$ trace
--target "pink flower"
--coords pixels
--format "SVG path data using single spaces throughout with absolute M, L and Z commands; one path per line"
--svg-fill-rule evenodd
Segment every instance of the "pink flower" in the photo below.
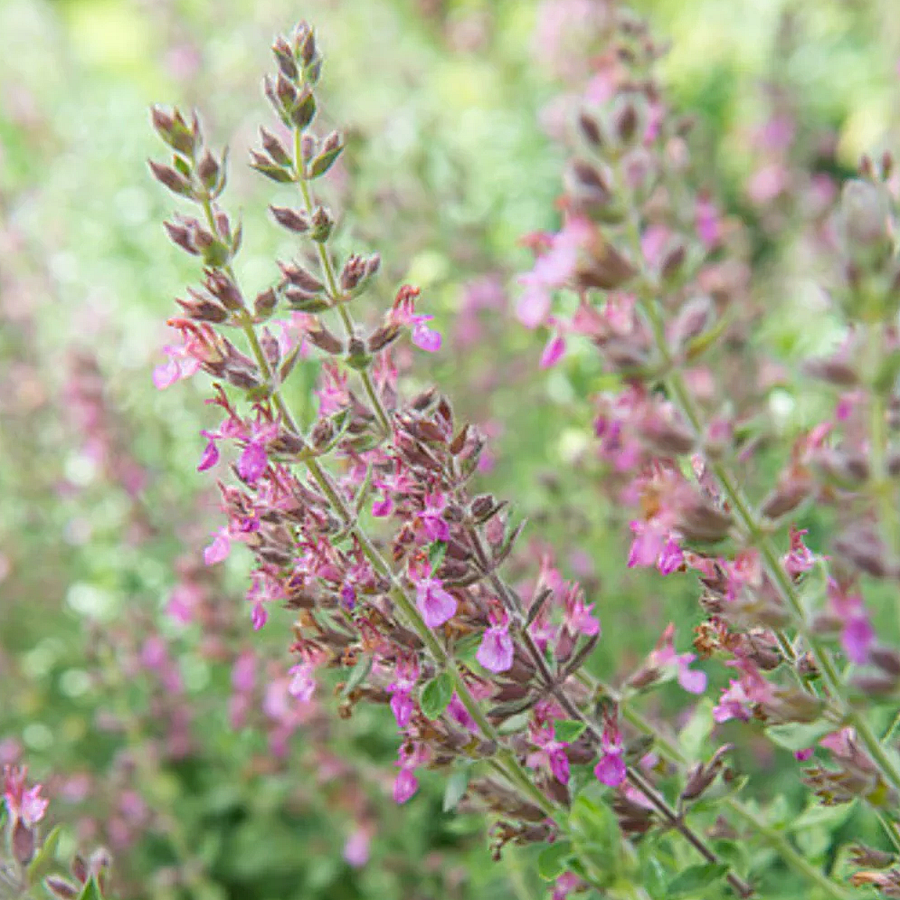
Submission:
M 14 823 L 20 819 L 27 828 L 31 828 L 43 819 L 50 800 L 41 797 L 42 786 L 37 784 L 30 788 L 26 789 L 27 768 L 7 765 L 4 769 L 4 797 L 9 815 Z
M 442 345 L 442 336 L 439 332 L 428 327 L 425 322 L 433 319 L 433 316 L 415 316 L 416 320 L 413 326 L 411 333 L 412 342 L 421 349 L 433 353 L 439 351 Z
M 600 622 L 591 614 L 594 604 L 586 605 L 583 591 L 579 585 L 573 583 L 568 589 L 564 598 L 565 614 L 565 623 L 572 631 L 589 636 L 597 635 L 600 631 Z
M 861 665 L 867 661 L 870 649 L 876 637 L 868 615 L 863 605 L 862 595 L 848 593 L 849 588 L 840 585 L 833 579 L 829 579 L 828 594 L 832 609 L 837 617 L 841 620 L 842 628 L 840 639 L 841 645 L 847 656 L 854 664 Z
M 607 725 L 604 729 L 601 739 L 601 756 L 594 769 L 594 775 L 601 782 L 611 787 L 617 787 L 625 780 L 627 772 L 624 760 L 624 749 L 620 732 L 615 727 Z
M 393 799 L 398 805 L 406 803 L 418 790 L 418 781 L 414 773 L 411 769 L 404 768 L 397 774 L 393 788 Z
M 532 743 L 540 749 L 536 752 L 530 753 L 526 760 L 528 766 L 534 768 L 541 766 L 548 769 L 555 778 L 562 784 L 568 784 L 570 777 L 570 769 L 568 757 L 566 751 L 567 744 L 556 740 L 554 734 L 552 716 L 545 706 L 539 705 L 535 712 L 535 718 L 529 725 L 529 732 Z
M 554 235 L 539 235 L 538 240 L 532 242 L 536 247 L 548 248 L 539 255 L 531 271 L 521 276 L 518 281 L 525 286 L 525 291 L 517 305 L 516 312 L 519 319 L 526 327 L 535 328 L 545 320 L 550 311 L 552 291 L 566 286 L 575 275 L 581 251 L 594 236 L 594 226 L 586 218 L 575 216 L 569 218 L 560 232 Z
M 416 588 L 417 600 L 417 606 L 426 624 L 431 628 L 439 627 L 455 615 L 458 605 L 456 599 L 445 590 L 440 579 L 430 576 L 430 566 L 426 565 L 423 571 L 417 574 L 410 572 L 411 579 Z
M 693 694 L 701 694 L 705 692 L 707 684 L 707 677 L 705 673 L 699 670 L 690 670 L 689 665 L 696 659 L 696 655 L 692 653 L 676 654 L 674 647 L 674 626 L 670 624 L 665 630 L 658 645 L 650 654 L 649 659 L 651 666 L 660 668 L 668 666 L 675 666 L 677 670 L 677 676 L 680 686 L 686 691 Z
M 731 680 L 728 688 L 721 694 L 719 702 L 713 709 L 713 717 L 717 723 L 723 723 L 731 719 L 735 719 L 743 721 L 749 721 L 752 715 L 752 704 L 742 683 L 738 680 Z
M 231 545 L 231 537 L 227 527 L 223 527 L 216 535 L 211 543 L 205 549 L 203 555 L 205 565 L 213 565 L 225 560 L 229 556 Z
M 548 342 L 544 349 L 538 366 L 542 369 L 550 368 L 556 365 L 564 355 L 566 348 L 566 343 L 564 337 L 557 332 Z
M 419 290 L 408 285 L 403 285 L 399 290 L 388 316 L 388 324 L 411 327 L 411 337 L 414 344 L 418 347 L 428 352 L 437 352 L 441 348 L 442 338 L 439 332 L 428 327 L 425 323 L 434 319 L 431 315 L 415 314 L 415 302 L 419 295 Z
M 479 730 L 477 724 L 456 693 L 455 692 L 447 708 L 447 713 L 450 718 L 469 731 L 475 733 Z
M 361 868 L 368 862 L 372 832 L 366 827 L 359 827 L 348 837 L 343 849 L 343 859 L 351 866 L 355 868 Z
M 512 639 L 509 634 L 508 623 L 490 625 L 486 630 L 476 655 L 478 662 L 486 669 L 495 673 L 505 672 L 511 668 L 513 663 L 514 648 Z
M 683 563 L 683 554 L 673 536 L 667 516 L 658 516 L 648 521 L 634 520 L 629 524 L 634 534 L 627 564 L 629 568 L 640 567 L 657 566 L 662 575 L 671 574 L 680 569 Z
M 798 530 L 792 525 L 790 529 L 790 552 L 781 560 L 786 572 L 793 577 L 812 569 L 815 564 L 816 556 L 804 545 L 804 535 L 808 534 L 806 530 Z
M 449 525 L 442 516 L 447 504 L 446 498 L 443 493 L 425 494 L 425 507 L 419 517 L 427 535 L 431 541 L 447 541 L 450 536 Z
M 293 697 L 302 703 L 307 703 L 311 701 L 316 687 L 316 682 L 314 676 L 314 667 L 311 662 L 305 661 L 290 668 L 287 673 L 293 677 L 287 690 Z
M 206 471 L 215 465 L 219 459 L 219 452 L 213 435 L 209 432 L 205 430 L 200 433 L 209 440 L 201 456 L 201 459 L 197 467 L 197 471 Z
M 268 458 L 264 444 L 257 440 L 251 440 L 244 449 L 237 463 L 237 468 L 239 476 L 249 483 L 254 484 L 262 477 L 268 464 Z
M 395 680 L 386 688 L 391 695 L 390 705 L 399 727 L 404 728 L 408 725 L 415 707 L 415 703 L 411 696 L 419 675 L 419 670 L 417 662 L 414 656 L 399 658 L 396 664 Z
M 159 390 L 163 390 L 180 380 L 188 378 L 195 374 L 200 369 L 200 364 L 198 360 L 188 355 L 185 347 L 165 346 L 164 351 L 169 357 L 169 361 L 154 368 L 152 376 L 154 386 Z
M 720 223 L 717 209 L 709 197 L 702 196 L 697 199 L 695 210 L 697 234 L 708 250 L 713 249 L 720 240 Z

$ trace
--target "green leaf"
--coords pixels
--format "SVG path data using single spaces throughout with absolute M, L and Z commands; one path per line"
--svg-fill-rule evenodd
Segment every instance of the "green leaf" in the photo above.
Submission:
M 787 831 L 800 831 L 808 828 L 825 826 L 830 831 L 836 831 L 849 817 L 856 807 L 856 801 L 833 806 L 825 806 L 813 800 L 805 811 L 796 817 L 791 819 L 787 824 Z
M 293 174 L 280 166 L 260 163 L 250 163 L 251 167 L 275 182 L 282 183 L 289 183 L 295 180 Z
M 326 173 L 337 159 L 343 149 L 343 145 L 338 147 L 330 151 L 325 152 L 314 158 L 309 168 L 308 177 L 310 179 L 316 178 Z
M 560 840 L 543 848 L 537 859 L 537 870 L 541 878 L 547 881 L 554 881 L 562 875 L 569 868 L 569 864 L 573 851 L 572 842 L 565 840 Z
M 453 811 L 465 794 L 469 783 L 470 771 L 468 767 L 456 770 L 450 777 L 445 787 L 442 808 L 445 813 Z
M 821 720 L 810 724 L 798 723 L 770 726 L 766 731 L 769 738 L 775 743 L 782 747 L 791 751 L 797 751 L 814 746 L 823 737 L 835 731 L 836 727 L 834 723 L 826 720 Z
M 715 724 L 712 711 L 713 705 L 709 698 L 705 698 L 697 703 L 688 722 L 678 735 L 678 743 L 684 754 L 689 759 L 696 759 L 701 758 L 705 746 Z
M 103 900 L 103 896 L 97 883 L 94 877 L 92 875 L 84 886 L 77 900 Z
M 428 557 L 432 572 L 436 572 L 443 562 L 446 552 L 447 546 L 445 541 L 435 541 L 428 546 Z
M 708 863 L 708 864 L 693 866 L 683 871 L 670 882 L 667 897 L 671 898 L 686 897 L 692 894 L 700 896 L 706 896 L 699 893 L 724 876 L 728 871 L 728 865 L 720 863 Z
M 449 673 L 443 672 L 426 684 L 421 694 L 420 703 L 423 714 L 429 719 L 436 719 L 444 712 L 449 704 L 453 694 L 453 682 Z
M 652 856 L 648 856 L 642 861 L 640 874 L 641 882 L 643 887 L 653 900 L 664 900 L 667 894 L 668 886 L 668 878 L 665 870 L 659 860 Z
M 554 728 L 555 738 L 558 741 L 569 743 L 573 742 L 579 738 L 586 728 L 586 723 L 574 720 L 561 720 L 555 722 Z
M 569 819 L 574 838 L 581 844 L 590 844 L 600 848 L 600 855 L 606 859 L 614 859 L 621 840 L 621 833 L 615 816 L 609 807 L 599 798 L 595 800 L 588 795 L 587 790 L 594 790 L 593 784 L 578 795 L 572 803 Z
M 42 879 L 50 870 L 54 861 L 56 848 L 61 834 L 61 826 L 57 825 L 47 835 L 39 851 L 29 865 L 27 872 L 28 883 L 33 885 Z
M 364 682 L 370 671 L 372 666 L 372 658 L 369 656 L 364 656 L 359 659 L 350 672 L 345 686 L 342 692 L 342 697 L 346 698 L 353 690 Z

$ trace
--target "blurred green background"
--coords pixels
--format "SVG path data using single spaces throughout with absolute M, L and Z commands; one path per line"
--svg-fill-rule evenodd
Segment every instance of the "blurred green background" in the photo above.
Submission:
M 262 682 L 279 682 L 288 667 L 286 614 L 253 635 L 243 604 L 242 558 L 232 558 L 226 571 L 204 572 L 199 555 L 218 525 L 214 490 L 194 471 L 203 443 L 202 385 L 182 384 L 159 394 L 149 380 L 168 338 L 164 322 L 196 268 L 166 242 L 161 223 L 177 206 L 148 176 L 146 158 L 160 155 L 146 110 L 155 101 L 200 108 L 212 144 L 231 146 L 233 163 L 226 203 L 244 218 L 241 274 L 250 291 L 267 285 L 292 249 L 265 216 L 267 203 L 287 200 L 243 166 L 257 126 L 271 122 L 259 89 L 272 38 L 303 16 L 315 25 L 326 57 L 324 119 L 348 134 L 350 152 L 329 187 L 347 214 L 341 245 L 383 254 L 378 294 L 385 303 L 402 280 L 417 283 L 447 340 L 438 359 L 417 359 L 413 379 L 438 381 L 460 410 L 495 437 L 483 483 L 530 519 L 531 548 L 555 548 L 561 569 L 586 580 L 617 653 L 600 650 L 595 665 L 606 673 L 650 648 L 670 616 L 690 624 L 698 619 L 689 585 L 677 584 L 662 598 L 644 575 L 624 571 L 622 517 L 591 490 L 589 395 L 600 373 L 592 357 L 575 352 L 549 374 L 536 371 L 545 335 L 527 332 L 512 317 L 516 273 L 530 266 L 520 236 L 556 225 L 568 119 L 590 73 L 591 27 L 604 4 L 587 0 L 311 0 L 300 4 L 283 0 L 0 0 L 0 607 L 0 763 L 23 758 L 53 786 L 55 818 L 76 824 L 68 842 L 100 840 L 112 846 L 122 896 L 238 898 L 536 898 L 544 895 L 525 853 L 508 852 L 502 865 L 488 866 L 484 820 L 441 813 L 442 776 L 435 773 L 415 801 L 397 812 L 389 800 L 396 739 L 390 718 L 367 710 L 338 722 L 331 697 L 297 723 Z M 673 44 L 664 70 L 676 104 L 700 118 L 694 144 L 708 182 L 747 223 L 761 291 L 774 284 L 773 315 L 760 339 L 787 361 L 830 338 L 833 325 L 818 310 L 804 245 L 798 172 L 850 173 L 859 154 L 896 145 L 899 104 L 900 21 L 893 0 L 794 2 L 783 0 L 647 0 L 636 5 Z M 796 124 L 791 145 L 773 148 L 751 137 L 781 113 Z M 750 185 L 765 164 L 775 165 L 788 187 L 772 199 Z M 243 694 L 231 685 L 238 655 L 255 658 L 260 680 Z M 825 858 L 842 823 L 836 819 L 810 841 L 809 854 Z M 167 613 L 175 589 L 195 606 L 194 622 L 182 625 Z M 814 417 L 816 409 L 785 393 L 790 423 Z M 315 372 L 297 377 L 292 401 L 303 410 Z M 651 614 L 632 598 L 652 595 Z

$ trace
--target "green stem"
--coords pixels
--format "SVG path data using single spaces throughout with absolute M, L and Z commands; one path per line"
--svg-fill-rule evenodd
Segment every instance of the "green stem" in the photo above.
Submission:
M 337 309 L 348 337 L 352 337 L 354 333 L 352 320 L 345 304 L 345 298 L 339 288 L 336 273 L 331 259 L 323 242 L 315 242 L 322 270 L 325 277 L 329 297 L 333 307 Z M 308 182 L 303 174 L 303 163 L 300 149 L 301 133 L 298 129 L 294 131 L 294 163 L 297 181 L 299 185 L 307 214 L 311 217 L 314 209 L 314 201 Z M 366 392 L 373 406 L 384 434 L 388 436 L 391 432 L 391 426 L 382 404 L 377 402 L 377 394 L 368 371 L 363 369 L 359 374 Z

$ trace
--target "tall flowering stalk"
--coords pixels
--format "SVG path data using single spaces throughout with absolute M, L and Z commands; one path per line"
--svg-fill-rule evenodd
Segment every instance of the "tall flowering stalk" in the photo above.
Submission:
M 254 558 L 247 597 L 253 628 L 264 628 L 274 603 L 295 610 L 289 692 L 301 703 L 316 695 L 325 670 L 341 669 L 342 715 L 364 701 L 390 707 L 400 735 L 393 796 L 402 805 L 417 792 L 421 768 L 450 770 L 444 806 L 487 809 L 492 815 L 495 854 L 508 842 L 545 844 L 539 867 L 559 896 L 589 885 L 622 897 L 665 897 L 666 879 L 680 879 L 680 890 L 713 890 L 721 880 L 738 896 L 751 896 L 754 886 L 714 849 L 711 838 L 745 826 L 747 838 L 767 846 L 826 897 L 846 897 L 850 891 L 802 858 L 784 837 L 733 796 L 726 744 L 693 761 L 630 705 L 630 697 L 672 676 L 692 695 L 707 690 L 693 653 L 677 651 L 672 628 L 619 689 L 598 682 L 584 669 L 602 631 L 585 593 L 546 563 L 527 592 L 510 584 L 502 572 L 520 533 L 502 501 L 468 488 L 486 443 L 478 428 L 456 423 L 450 402 L 434 389 L 407 398 L 390 348 L 407 337 L 423 352 L 438 352 L 443 342 L 415 287 L 403 285 L 379 319 L 361 301 L 379 266 L 378 256 L 338 255 L 332 240 L 337 220 L 318 186 L 344 150 L 339 133 L 315 134 L 321 59 L 312 30 L 303 24 L 273 45 L 277 70 L 264 84 L 279 125 L 262 131 L 250 164 L 273 182 L 296 187 L 296 205 L 270 207 L 274 221 L 298 239 L 298 257 L 278 262 L 280 278 L 251 298 L 235 270 L 242 230 L 221 205 L 227 162 L 205 144 L 198 118 L 155 108 L 152 123 L 172 152 L 171 163 L 150 162 L 155 178 L 194 207 L 165 225 L 172 242 L 203 263 L 203 282 L 178 301 L 183 313 L 168 321 L 177 336 L 153 378 L 160 389 L 203 370 L 215 380 L 209 401 L 222 420 L 202 435 L 201 472 L 231 461 L 231 476 L 219 484 L 226 521 L 204 554 L 213 566 L 243 543 Z M 647 69 L 659 53 L 640 25 L 624 16 L 605 73 L 606 113 L 579 119 L 591 158 L 573 164 L 563 231 L 534 239 L 538 259 L 519 309 L 523 320 L 555 328 L 541 364 L 557 365 L 574 333 L 589 336 L 628 386 L 618 397 L 601 397 L 596 434 L 640 506 L 628 565 L 699 571 L 712 617 L 697 646 L 700 653 L 726 652 L 738 678 L 716 709 L 720 719 L 756 716 L 781 726 L 825 720 L 842 773 L 819 768 L 814 776 L 833 793 L 844 771 L 882 812 L 894 804 L 895 763 L 841 683 L 829 632 L 811 620 L 798 593 L 802 579 L 822 565 L 795 530 L 783 559 L 767 520 L 791 511 L 780 493 L 758 512 L 745 499 L 732 468 L 735 424 L 722 414 L 706 417 L 685 374 L 725 331 L 715 322 L 732 286 L 721 272 L 700 278 L 706 258 L 724 245 L 716 209 L 706 196 L 685 207 L 684 190 L 657 191 L 679 166 L 680 136 Z M 285 387 L 299 358 L 318 357 L 317 420 L 303 429 L 290 410 Z M 839 626 L 874 661 L 853 584 L 843 577 L 827 589 Z M 640 853 L 642 837 L 672 832 L 682 842 L 667 866 Z M 551 315 L 554 290 L 575 287 L 582 301 L 574 319 Z M 696 548 L 733 537 L 735 555 L 716 558 Z M 810 437 L 791 462 L 806 468 L 822 442 Z M 702 798 L 720 815 L 712 829 L 703 825 Z M 856 217 L 871 226 L 869 185 Z M 881 431 L 877 470 L 890 471 Z M 793 673 L 781 683 L 764 674 L 773 668 Z M 694 470 L 677 465 L 677 457 L 694 453 Z
M 652 68 L 660 54 L 642 26 L 624 18 L 616 44 L 596 65 L 605 90 L 589 99 L 579 117 L 580 151 L 569 167 L 562 231 L 537 238 L 537 265 L 523 279 L 520 318 L 531 328 L 543 323 L 553 328 L 544 361 L 556 365 L 572 341 L 589 340 L 622 388 L 595 397 L 598 451 L 613 473 L 609 483 L 635 510 L 628 566 L 655 567 L 664 575 L 690 571 L 699 581 L 706 618 L 694 643 L 700 655 L 723 660 L 732 678 L 714 711 L 715 719 L 762 722 L 770 738 L 808 764 L 800 777 L 826 806 L 862 799 L 882 821 L 893 852 L 899 849 L 900 767 L 894 718 L 900 686 L 900 652 L 871 623 L 878 582 L 894 584 L 899 573 L 896 450 L 898 265 L 895 246 L 897 185 L 890 157 L 861 163 L 860 177 L 845 184 L 839 208 L 819 243 L 830 258 L 828 292 L 844 338 L 832 353 L 805 361 L 805 374 L 834 392 L 834 415 L 802 433 L 782 459 L 779 477 L 766 486 L 763 453 L 777 440 L 768 411 L 763 362 L 748 340 L 749 326 L 766 311 L 753 304 L 749 269 L 739 256 L 739 228 L 724 219 L 709 194 L 691 194 L 685 125 L 668 110 Z M 814 552 L 795 523 L 813 507 L 834 509 L 831 545 Z M 880 875 L 862 872 L 852 879 L 895 897 L 897 872 L 889 855 Z M 554 294 L 564 288 L 578 294 L 578 309 L 570 318 L 557 313 Z

